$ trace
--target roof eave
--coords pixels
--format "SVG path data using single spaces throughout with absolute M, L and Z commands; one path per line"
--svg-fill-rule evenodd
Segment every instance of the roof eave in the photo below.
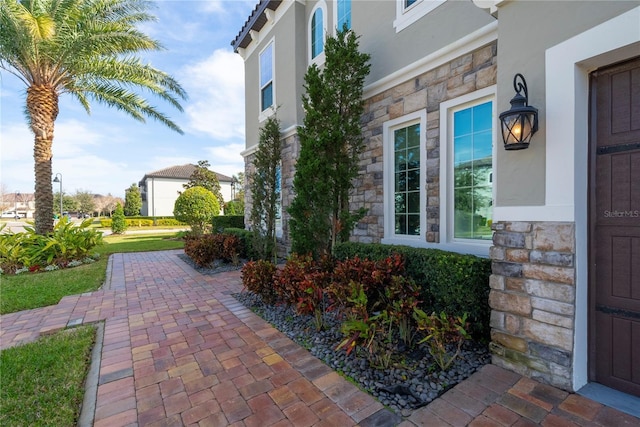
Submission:
M 238 53 L 239 49 L 247 47 L 251 41 L 251 37 L 250 33 L 252 30 L 256 31 L 260 31 L 264 25 L 267 17 L 263 17 L 265 10 L 268 9 L 275 11 L 279 7 L 283 0 L 260 0 L 236 37 L 231 43 L 235 53 Z

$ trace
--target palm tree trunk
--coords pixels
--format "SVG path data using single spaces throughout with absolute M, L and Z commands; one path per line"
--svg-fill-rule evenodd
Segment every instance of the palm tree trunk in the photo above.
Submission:
M 54 131 L 54 125 L 58 112 L 58 95 L 52 88 L 41 85 L 32 85 L 27 90 L 27 107 L 31 129 L 35 136 L 34 147 L 35 173 L 35 230 L 37 234 L 46 234 L 52 231 L 53 227 L 52 157 L 52 147 Z

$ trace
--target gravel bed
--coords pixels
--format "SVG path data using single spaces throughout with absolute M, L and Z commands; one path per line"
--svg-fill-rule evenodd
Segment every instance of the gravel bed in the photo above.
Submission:
M 316 331 L 313 316 L 303 316 L 296 314 L 292 308 L 282 305 L 265 305 L 259 296 L 247 291 L 232 295 L 240 302 L 325 363 L 331 368 L 349 378 L 361 388 L 376 398 L 383 404 L 401 416 L 408 417 L 416 409 L 429 403 L 449 389 L 470 376 L 485 364 L 490 363 L 490 354 L 486 346 L 473 342 L 467 342 L 456 360 L 446 372 L 441 372 L 429 353 L 426 344 L 421 345 L 412 351 L 398 354 L 395 360 L 403 360 L 402 364 L 395 363 L 385 370 L 371 366 L 368 360 L 353 352 L 348 356 L 344 350 L 334 350 L 343 338 L 340 329 L 340 322 L 328 312 L 325 317 L 325 330 Z M 190 258 L 180 253 L 179 257 L 203 274 L 214 274 L 225 271 L 237 270 L 242 267 L 226 264 L 218 264 L 208 268 L 196 267 Z
M 242 303 L 297 343 L 305 348 L 333 369 L 351 379 L 361 388 L 376 398 L 382 403 L 403 417 L 410 416 L 413 410 L 427 404 L 455 385 L 467 378 L 485 364 L 490 363 L 490 356 L 487 347 L 471 342 L 465 344 L 458 358 L 446 372 L 442 372 L 436 365 L 424 344 L 411 352 L 404 353 L 398 357 L 404 361 L 402 365 L 394 364 L 385 370 L 377 369 L 369 364 L 367 359 L 356 355 L 354 350 L 349 356 L 344 350 L 334 350 L 343 338 L 340 329 L 340 322 L 329 314 L 325 318 L 326 328 L 322 331 L 316 331 L 312 315 L 299 316 L 292 308 L 283 305 L 275 306 L 264 304 L 260 297 L 250 292 L 243 292 L 232 296 Z

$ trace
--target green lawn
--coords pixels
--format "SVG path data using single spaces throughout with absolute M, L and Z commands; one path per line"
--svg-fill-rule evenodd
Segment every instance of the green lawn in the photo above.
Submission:
M 31 274 L 27 273 L 13 276 L 4 274 L 1 278 L 0 314 L 4 314 L 34 308 L 57 304 L 64 296 L 77 294 L 96 290 L 103 284 L 106 274 L 108 256 L 113 253 L 136 252 L 175 249 L 181 248 L 185 245 L 182 240 L 171 239 L 176 233 L 168 234 L 150 234 L 112 235 L 104 238 L 105 244 L 96 248 L 96 252 L 101 253 L 101 259 L 95 263 L 56 271 Z
M 95 326 L 83 326 L 44 337 L 35 342 L 7 349 L 0 352 L 0 369 L 2 373 L 2 387 L 0 387 L 0 426 L 54 426 L 71 427 L 77 425 L 79 410 L 84 394 L 84 382 L 88 369 L 91 349 L 95 340 Z

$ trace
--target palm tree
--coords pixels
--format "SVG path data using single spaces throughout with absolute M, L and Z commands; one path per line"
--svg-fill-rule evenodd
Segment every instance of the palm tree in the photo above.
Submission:
M 139 31 L 136 25 L 155 20 L 148 12 L 152 3 L 142 0 L 0 0 L 0 67 L 21 79 L 26 85 L 26 114 L 29 126 L 34 134 L 35 186 L 35 228 L 37 233 L 45 234 L 53 229 L 52 146 L 59 94 L 69 93 L 90 113 L 90 100 L 116 108 L 143 122 L 149 116 L 181 134 L 181 129 L 165 115 L 160 112 L 141 95 L 142 90 L 155 95 L 181 111 L 180 99 L 186 99 L 186 93 L 175 79 L 165 73 L 142 62 L 136 54 L 143 51 L 155 51 L 163 49 L 160 43 Z

